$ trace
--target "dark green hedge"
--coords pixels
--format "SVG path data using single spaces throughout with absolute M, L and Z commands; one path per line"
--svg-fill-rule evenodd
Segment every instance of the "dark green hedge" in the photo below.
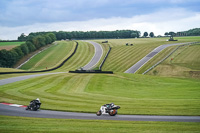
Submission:
M 51 33 L 47 33 L 45 34 L 36 36 L 28 37 L 26 42 L 25 43 L 10 50 L 4 50 L 6 49 L 0 50 L 0 67 L 6 67 L 10 68 L 14 66 L 16 63 L 18 61 L 23 57 L 28 54 L 48 44 L 50 44 L 56 40 L 56 38 L 55 34 Z

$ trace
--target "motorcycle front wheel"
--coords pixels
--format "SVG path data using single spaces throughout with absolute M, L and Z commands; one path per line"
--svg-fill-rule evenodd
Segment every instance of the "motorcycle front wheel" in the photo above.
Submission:
M 95 114 L 98 116 L 100 116 L 102 114 L 101 111 L 99 111 Z

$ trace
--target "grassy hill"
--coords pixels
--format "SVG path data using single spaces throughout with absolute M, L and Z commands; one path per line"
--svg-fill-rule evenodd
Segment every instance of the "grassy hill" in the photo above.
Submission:
M 199 80 L 188 79 L 166 78 L 130 74 L 116 73 L 117 72 L 122 72 L 134 62 L 136 62 L 154 48 L 164 43 L 173 43 L 164 41 L 167 38 L 147 38 L 143 39 L 132 39 L 109 40 L 109 45 L 113 47 L 113 48 L 103 68 L 105 70 L 115 70 L 115 75 L 81 74 L 67 74 L 49 75 L 1 86 L 0 91 L 0 101 L 23 104 L 27 104 L 27 102 L 36 97 L 40 97 L 45 104 L 41 107 L 44 109 L 48 109 L 69 111 L 90 112 L 96 112 L 100 105 L 111 102 L 121 105 L 124 109 L 120 112 L 123 114 L 144 114 L 167 115 L 199 115 Z M 173 56 L 174 60 L 170 64 L 193 70 L 199 70 L 199 45 L 189 46 L 180 48 Z M 94 48 L 90 43 L 79 41 L 79 45 L 76 54 L 59 69 L 55 71 L 63 71 L 74 70 L 85 65 L 90 61 L 94 54 Z M 65 55 L 66 58 L 74 48 L 74 42 L 65 42 L 63 41 L 49 49 L 38 56 L 36 63 L 46 61 L 53 62 L 56 58 L 48 59 L 54 55 Z M 164 56 L 175 48 L 171 47 L 162 52 L 161 55 Z M 132 46 L 125 46 L 126 42 L 135 44 Z M 104 49 L 108 50 L 108 45 L 102 43 Z M 166 61 L 162 65 L 168 65 L 170 61 Z M 189 38 L 181 42 L 190 40 L 192 38 Z M 59 51 L 62 47 L 63 53 Z M 60 57 L 59 61 L 65 59 Z M 135 43 L 132 42 L 136 40 Z M 35 67 L 34 69 L 39 69 Z
M 94 48 L 92 44 L 86 42 L 78 41 L 79 45 L 77 50 L 76 52 L 63 66 L 57 70 L 54 71 L 66 71 L 79 69 L 79 68 L 84 66 L 91 60 L 94 55 L 94 50 L 95 52 Z
M 40 53 L 35 56 L 29 61 L 20 68 L 20 69 L 29 70 L 37 70 L 48 69 L 57 66 L 64 60 L 71 55 L 71 54 L 74 50 L 76 45 L 75 42 L 71 41 L 67 42 L 68 41 L 60 41 L 55 45 Z M 55 71 L 63 71 L 74 70 L 79 68 L 85 65 L 90 61 L 94 54 L 94 47 L 90 44 L 86 42 L 79 41 L 79 45 L 77 50 L 74 56 L 69 60 L 60 68 L 57 70 Z
M 187 77 L 200 78 L 200 44 L 196 44 L 196 45 L 185 46 L 180 48 L 167 59 L 166 60 L 151 71 L 148 73 L 151 75 L 168 76 L 183 77 Z
M 178 79 L 174 78 L 165 78 L 150 76 L 127 74 L 101 75 L 103 74 L 74 74 L 64 73 L 62 74 L 58 74 L 38 77 L 10 84 L 4 85 L 0 87 L 0 102 L 6 102 L 22 104 L 26 105 L 29 101 L 38 97 L 41 99 L 42 105 L 42 109 L 61 110 L 66 111 L 89 112 L 94 112 L 98 111 L 100 106 L 106 103 L 114 102 L 116 104 L 121 106 L 121 109 L 119 111 L 120 114 L 137 114 L 160 115 L 200 115 L 200 110 L 199 112 L 200 104 L 199 106 L 200 97 L 199 88 L 200 84 L 199 80 Z
M 160 45 L 173 42 L 166 42 L 166 38 L 145 38 L 141 39 L 113 39 L 109 40 L 109 45 L 113 47 L 111 52 L 106 61 L 103 70 L 112 70 L 116 73 L 112 75 L 98 74 L 78 74 L 64 73 L 38 77 L 1 86 L 0 87 L 0 102 L 7 102 L 28 105 L 31 100 L 39 97 L 42 103 L 41 109 L 82 112 L 89 112 L 94 113 L 98 111 L 101 105 L 112 102 L 121 106 L 118 114 L 135 114 L 158 115 L 200 115 L 200 97 L 199 88 L 200 84 L 199 79 L 180 78 L 183 74 L 187 75 L 190 71 L 194 72 L 199 70 L 199 51 L 200 45 L 182 47 L 164 62 L 149 73 L 157 76 L 134 74 L 127 74 L 123 72 L 156 47 Z M 0 116 L 0 122 L 4 126 L 0 126 L 0 131 L 5 132 L 9 131 L 18 132 L 24 132 L 28 130 L 34 132 L 45 132 L 49 130 L 59 132 L 74 132 L 78 131 L 85 132 L 100 132 L 104 131 L 109 132 L 170 132 L 199 132 L 199 123 L 173 122 L 143 122 L 117 121 L 73 120 L 52 119 L 32 118 L 8 116 Z M 44 64 L 50 63 L 48 67 L 52 67 L 68 56 L 75 46 L 72 42 L 62 42 L 41 53 L 33 62 L 39 65 L 30 65 L 28 69 L 36 70 L 45 68 Z M 74 70 L 87 64 L 94 55 L 94 47 L 90 44 L 79 41 L 79 46 L 75 55 L 69 60 L 62 67 L 55 71 L 63 71 Z M 141 72 L 164 57 L 176 47 L 170 47 L 164 50 L 138 72 Z M 180 40 L 177 42 L 199 41 L 200 37 L 183 37 L 179 38 L 174 38 Z M 0 79 L 17 76 L 21 74 L 13 74 L 11 75 L 0 75 Z M 158 77 L 163 75 L 174 76 L 178 76 L 178 78 Z M 108 44 L 102 44 L 104 51 L 108 50 Z M 125 46 L 126 43 L 135 44 L 132 46 Z M 98 43 L 102 40 L 96 40 Z M 173 61 L 169 60 L 173 57 Z M 59 60 L 57 57 L 54 56 L 59 56 Z
M 50 68 L 57 66 L 59 64 L 70 55 L 73 50 L 75 46 L 75 42 L 70 42 L 62 41 L 58 43 L 57 43 L 49 48 L 40 53 L 35 56 L 29 61 L 20 68 L 20 69 L 29 70 L 39 70 L 43 69 Z

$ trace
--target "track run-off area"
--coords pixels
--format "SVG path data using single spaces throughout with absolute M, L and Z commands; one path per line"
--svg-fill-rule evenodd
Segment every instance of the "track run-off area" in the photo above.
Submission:
M 120 114 L 114 117 L 107 115 L 98 116 L 97 117 L 95 113 L 82 113 L 70 112 L 54 111 L 48 110 L 30 111 L 26 111 L 25 108 L 21 107 L 14 107 L 2 104 L 0 104 L 0 115 L 17 116 L 29 117 L 48 118 L 70 119 L 81 119 L 102 120 L 115 120 L 136 121 L 166 121 L 187 122 L 200 122 L 200 116 L 171 116 L 141 115 L 120 115 Z M 125 73 L 134 73 L 141 67 L 158 53 L 169 46 L 180 45 L 187 44 L 185 43 L 178 43 L 176 44 L 172 44 L 162 45 L 158 47 L 126 71 Z M 102 56 L 103 52 L 102 46 L 95 42 L 87 41 L 90 43 L 95 47 L 95 53 L 92 59 L 88 64 L 83 67 L 84 70 L 89 70 L 93 68 L 100 60 Z M 40 76 L 56 74 L 60 74 L 58 73 L 45 73 L 43 74 L 39 74 L 29 75 L 4 79 L 0 80 L 0 86 L 11 83 L 36 77 Z

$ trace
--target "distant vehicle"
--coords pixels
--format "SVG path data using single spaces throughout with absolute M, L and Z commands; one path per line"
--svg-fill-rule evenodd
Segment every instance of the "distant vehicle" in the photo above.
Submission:
M 117 110 L 121 107 L 113 104 L 115 103 L 111 103 L 109 104 L 105 104 L 102 106 L 101 106 L 100 110 L 95 114 L 98 116 L 100 116 L 102 114 L 109 114 L 111 116 L 115 116 L 117 114 Z
M 26 110 L 36 111 L 40 108 L 41 104 L 40 100 L 39 99 L 38 97 L 36 100 L 32 100 L 28 106 L 27 105 Z
M 102 41 L 102 43 L 108 43 L 108 41 Z

